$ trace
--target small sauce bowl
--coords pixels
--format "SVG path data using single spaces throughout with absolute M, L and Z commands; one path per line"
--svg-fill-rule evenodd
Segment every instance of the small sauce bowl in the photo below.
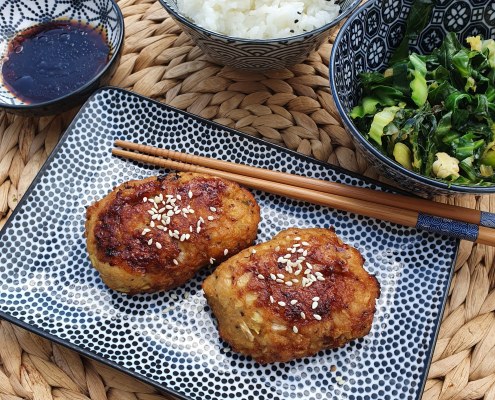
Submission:
M 42 4 L 29 2 L 29 8 L 22 3 L 18 4 L 9 3 L 0 10 L 1 19 L 7 22 L 0 27 L 0 108 L 12 113 L 30 116 L 57 114 L 81 104 L 99 87 L 107 83 L 115 71 L 121 54 L 124 35 L 124 21 L 120 9 L 113 0 L 73 1 L 48 0 Z M 47 37 L 51 38 L 46 50 L 54 52 L 54 40 L 72 38 L 75 51 L 72 56 L 79 52 L 79 58 L 83 52 L 83 57 L 78 64 L 79 80 L 73 84 L 67 78 L 67 72 L 71 68 L 70 63 L 64 61 L 63 57 L 70 54 L 66 43 L 61 43 L 60 60 L 54 55 L 53 60 L 48 57 L 41 62 L 38 70 L 31 69 L 31 74 L 23 75 L 22 64 L 14 64 L 15 59 L 19 60 L 19 55 L 12 52 L 23 51 L 22 44 L 25 39 L 26 48 L 32 49 L 33 42 L 37 47 L 38 55 L 43 53 L 42 44 L 48 42 Z M 102 44 L 108 45 L 108 57 L 103 66 L 92 68 L 94 63 L 101 63 L 101 53 L 96 60 L 96 52 L 86 51 L 88 44 L 80 40 L 91 36 L 97 39 L 101 38 Z M 32 95 L 38 83 L 45 93 L 38 93 L 35 101 L 12 88 L 16 87 L 23 89 Z M 53 35 L 53 26 L 60 30 L 69 29 L 69 34 Z M 81 65 L 85 65 L 90 70 L 87 74 L 81 73 Z M 43 33 L 49 27 L 52 29 L 45 37 Z M 60 63 L 65 69 L 61 74 Z M 8 70 L 10 77 L 10 82 L 6 74 Z M 22 80 L 16 86 L 17 78 Z M 49 64 L 45 74 L 45 64 Z M 36 77 L 44 83 L 36 81 Z M 28 70 L 29 66 L 23 65 Z

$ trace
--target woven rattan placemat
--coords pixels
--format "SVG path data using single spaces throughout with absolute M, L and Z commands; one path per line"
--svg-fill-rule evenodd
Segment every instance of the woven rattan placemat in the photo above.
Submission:
M 157 0 L 120 0 L 119 4 L 125 17 L 126 31 L 125 45 L 121 63 L 111 83 L 139 93 L 297 151 L 376 179 L 381 179 L 356 150 L 342 126 L 332 100 L 328 82 L 328 66 L 332 37 L 303 63 L 282 71 L 259 73 L 241 72 L 211 63 L 168 16 Z M 462 242 L 455 273 L 423 399 L 495 399 L 495 272 L 493 248 Z M 151 388 L 129 377 L 81 357 L 76 353 L 59 346 L 2 320 L 0 327 L 0 400 L 24 399 L 163 400 L 167 397 L 158 394 Z M 77 110 L 62 115 L 37 119 L 0 114 L 0 227 L 4 223 L 55 145 Z M 447 201 L 464 206 L 495 212 L 495 196 L 474 197 L 469 196 Z

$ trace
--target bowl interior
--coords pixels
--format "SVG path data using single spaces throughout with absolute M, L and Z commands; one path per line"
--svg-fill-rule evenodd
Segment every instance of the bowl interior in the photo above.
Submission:
M 304 34 L 287 37 L 268 39 L 248 39 L 237 37 L 230 37 L 217 32 L 214 32 L 204 28 L 189 19 L 180 12 L 177 4 L 177 0 L 160 0 L 161 3 L 172 16 L 180 22 L 188 27 L 212 37 L 229 42 L 252 43 L 266 44 L 273 43 L 281 43 L 286 45 L 290 43 L 298 43 L 304 41 L 318 33 L 323 32 L 335 25 L 349 14 L 356 8 L 360 1 L 361 0 L 336 0 L 335 3 L 340 5 L 340 11 L 339 16 L 328 24 L 309 32 L 304 33 Z
M 391 177 L 399 182 L 406 182 L 409 177 L 430 187 L 440 187 L 445 189 L 444 194 L 453 190 L 460 192 L 491 192 L 495 190 L 495 186 L 481 187 L 450 185 L 431 178 L 424 177 L 404 168 L 391 159 L 382 155 L 355 127 L 348 114 L 357 103 L 362 93 L 358 74 L 364 71 L 383 71 L 388 65 L 389 59 L 404 37 L 407 17 L 412 6 L 413 0 L 375 0 L 360 8 L 349 18 L 340 31 L 334 45 L 331 61 L 331 81 L 333 93 L 337 107 L 341 113 L 344 124 L 351 130 L 354 137 L 364 147 L 390 167 L 387 171 Z M 491 0 L 455 1 L 441 0 L 436 2 L 430 20 L 423 31 L 409 42 L 409 46 L 412 51 L 427 54 L 439 46 L 448 32 L 455 32 L 463 43 L 468 36 L 481 35 L 485 38 L 495 38 L 495 2 Z
M 340 31 L 334 59 L 334 74 L 336 93 L 345 112 L 348 113 L 357 103 L 361 94 L 359 79 L 359 73 L 365 71 L 381 71 L 387 67 L 388 61 L 404 36 L 407 17 L 411 8 L 413 0 L 379 0 L 367 4 L 355 12 Z M 429 22 L 421 34 L 410 41 L 410 49 L 416 52 L 427 54 L 439 46 L 448 32 L 456 32 L 463 43 L 468 36 L 481 35 L 486 38 L 495 37 L 495 4 L 494 0 L 458 1 L 441 0 L 436 4 Z
M 111 0 L 43 0 L 34 2 L 6 1 L 0 8 L 0 56 L 4 57 L 10 40 L 20 32 L 30 27 L 55 20 L 71 20 L 86 23 L 93 27 L 100 29 L 105 33 L 112 55 L 116 52 L 119 46 L 123 28 L 121 24 L 120 12 L 116 4 Z M 0 73 L 0 103 L 17 106 L 26 104 L 11 94 L 1 81 Z M 0 59 L 0 69 L 2 63 Z

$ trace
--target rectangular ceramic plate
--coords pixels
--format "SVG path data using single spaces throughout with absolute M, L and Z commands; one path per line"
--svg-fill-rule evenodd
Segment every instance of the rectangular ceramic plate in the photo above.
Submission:
M 120 89 L 107 88 L 99 91 L 83 107 L 1 232 L 0 249 L 0 316 L 48 338 L 115 367 L 181 398 L 194 399 L 355 399 L 419 399 L 423 387 L 448 289 L 458 241 L 430 233 L 260 192 L 254 192 L 263 212 L 257 242 L 267 241 L 285 227 L 334 227 L 338 235 L 361 251 L 366 260 L 365 268 L 377 277 L 381 285 L 381 294 L 370 334 L 339 349 L 323 351 L 316 356 L 285 363 L 262 366 L 230 350 L 219 338 L 214 321 L 202 293 L 201 282 L 212 270 L 205 270 L 184 286 L 172 291 L 131 297 L 108 289 L 90 264 L 86 251 L 84 233 L 85 208 L 124 181 L 164 173 L 157 168 L 113 157 L 110 152 L 116 138 L 360 186 L 379 188 L 376 184 L 342 170 L 247 136 Z

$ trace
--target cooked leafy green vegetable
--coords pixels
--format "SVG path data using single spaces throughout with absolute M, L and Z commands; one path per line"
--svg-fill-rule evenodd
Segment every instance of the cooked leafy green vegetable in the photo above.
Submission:
M 374 72 L 361 74 L 363 97 L 361 102 L 350 114 L 357 126 L 377 148 L 406 168 L 427 176 L 462 185 L 489 185 L 495 183 L 495 39 L 484 40 L 478 36 L 468 38 L 464 47 L 453 32 L 446 36 L 441 46 L 429 55 L 409 54 L 399 45 L 392 65 L 382 73 Z M 420 0 L 412 16 L 413 24 L 419 28 L 424 22 L 424 13 L 430 12 L 431 0 Z

